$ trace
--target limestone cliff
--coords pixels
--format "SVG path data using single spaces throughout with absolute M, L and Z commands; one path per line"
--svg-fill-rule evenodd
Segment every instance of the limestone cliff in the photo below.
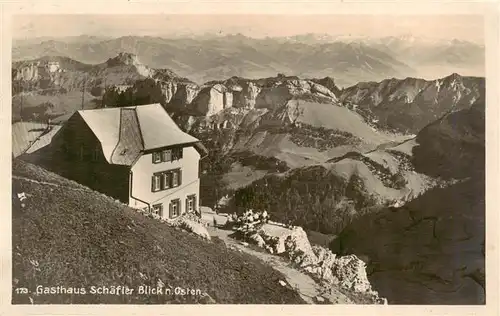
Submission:
M 191 103 L 199 92 L 199 88 L 196 84 L 187 82 L 181 82 L 183 83 L 172 81 L 163 81 L 159 84 L 161 84 L 161 89 L 163 94 L 165 98 L 165 102 L 169 103 L 176 100 L 187 104 Z
M 200 91 L 189 107 L 199 115 L 204 116 L 210 116 L 230 107 L 254 109 L 252 108 L 258 108 L 274 110 L 284 105 L 289 101 L 293 99 L 314 99 L 326 103 L 337 103 L 337 98 L 335 93 L 326 87 L 311 80 L 300 79 L 296 77 L 279 77 L 268 78 L 256 80 L 243 79 L 234 77 L 222 82 L 208 82 Z M 190 100 L 186 100 L 187 105 Z

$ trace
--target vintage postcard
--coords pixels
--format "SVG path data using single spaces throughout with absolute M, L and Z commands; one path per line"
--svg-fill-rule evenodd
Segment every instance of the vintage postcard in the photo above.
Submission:
M 498 108 L 494 96 L 498 87 L 498 38 L 495 7 L 481 3 L 443 6 L 421 12 L 408 6 L 382 5 L 387 11 L 339 3 L 338 10 L 302 5 L 247 7 L 228 2 L 228 12 L 218 12 L 204 6 L 120 1 L 122 7 L 113 13 L 105 2 L 87 11 L 73 4 L 20 5 L 3 11 L 10 30 L 3 39 L 8 98 L 1 100 L 11 148 L 11 165 L 10 214 L 4 214 L 11 236 L 8 273 L 4 272 L 10 309 L 39 306 L 31 312 L 53 305 L 79 305 L 241 304 L 285 306 L 303 305 L 300 313 L 314 313 L 313 307 L 327 314 L 340 306 L 347 309 L 362 306 L 386 313 L 396 306 L 429 307 L 423 313 L 449 306 L 440 313 L 455 314 L 454 307 L 466 305 L 478 314 L 493 313 L 498 293 L 498 234 L 486 228 L 497 219 L 495 202 L 486 201 L 493 182 L 486 181 L 499 167 L 487 165 L 487 152 L 494 148 L 494 126 L 485 121 L 497 118 Z

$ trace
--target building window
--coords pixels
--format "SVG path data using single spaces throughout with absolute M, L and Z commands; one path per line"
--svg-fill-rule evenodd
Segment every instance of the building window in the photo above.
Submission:
M 152 213 L 159 216 L 160 217 L 162 217 L 163 213 L 163 205 L 161 204 L 157 204 L 153 205 L 152 209 Z
M 196 211 L 196 195 L 191 195 L 187 197 L 186 202 L 186 211 L 188 212 L 192 212 Z
M 157 174 L 159 175 L 154 175 L 152 179 L 152 191 L 155 192 L 161 190 L 161 175 Z
M 181 206 L 179 198 L 178 199 L 172 200 L 170 204 L 170 218 L 174 218 L 180 215 L 181 213 Z
M 164 150 L 162 153 L 162 161 L 164 162 L 168 162 L 172 160 L 172 150 L 168 149 L 170 150 Z
M 153 152 L 152 156 L 153 162 L 154 163 L 160 163 L 161 161 L 161 154 L 158 152 Z
M 182 182 L 181 177 L 182 179 L 182 173 L 181 169 L 177 169 L 173 170 L 169 170 L 161 172 L 155 173 L 152 177 L 152 191 L 154 192 L 168 189 L 180 186 Z
M 182 159 L 183 155 L 183 148 L 176 148 L 172 150 L 172 160 L 178 160 Z

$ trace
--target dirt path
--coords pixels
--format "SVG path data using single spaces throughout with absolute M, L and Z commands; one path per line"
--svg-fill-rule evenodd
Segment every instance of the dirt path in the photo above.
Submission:
M 322 297 L 335 304 L 354 304 L 351 300 L 341 292 L 334 288 L 327 289 L 322 287 L 317 283 L 308 275 L 296 269 L 292 268 L 286 260 L 275 255 L 262 251 L 255 250 L 228 236 L 231 232 L 231 231 L 219 229 L 215 229 L 212 227 L 207 227 L 208 230 L 211 236 L 220 238 L 225 242 L 227 246 L 241 251 L 256 257 L 283 274 L 286 278 L 286 282 L 292 286 L 308 304 L 316 304 L 317 302 L 316 297 Z
M 60 187 L 62 185 L 55 183 L 43 181 L 40 181 L 28 178 L 22 176 L 12 175 L 12 179 L 22 180 L 25 181 L 38 184 L 47 185 L 56 187 Z M 71 190 L 71 189 L 80 191 L 85 190 L 80 188 L 64 187 Z

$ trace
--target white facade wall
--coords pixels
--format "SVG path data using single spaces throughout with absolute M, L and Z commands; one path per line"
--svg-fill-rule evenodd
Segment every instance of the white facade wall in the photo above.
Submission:
M 133 166 L 131 170 L 131 185 L 129 201 L 129 206 L 136 208 L 148 207 L 144 202 L 148 202 L 151 206 L 162 203 L 163 207 L 162 218 L 169 218 L 169 205 L 172 200 L 179 199 L 181 203 L 181 214 L 186 213 L 186 198 L 191 195 L 196 195 L 196 202 L 195 209 L 199 211 L 199 192 L 200 188 L 199 171 L 199 167 L 200 153 L 193 147 L 183 147 L 183 158 L 179 160 L 167 162 L 153 163 L 152 157 L 152 153 L 141 156 Z M 182 173 L 180 186 L 163 190 L 152 192 L 152 177 L 154 173 L 170 170 L 180 168 Z

